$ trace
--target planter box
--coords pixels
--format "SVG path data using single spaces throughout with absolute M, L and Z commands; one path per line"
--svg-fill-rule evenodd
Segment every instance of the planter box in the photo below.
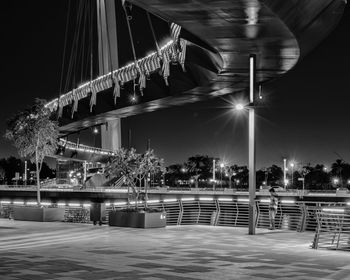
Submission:
M 109 225 L 112 226 L 124 227 L 143 228 L 158 228 L 166 226 L 166 213 L 164 212 L 140 213 L 134 212 L 114 211 L 110 211 L 109 216 Z
M 18 207 L 14 207 L 13 210 L 13 216 L 15 220 L 30 221 L 48 222 L 59 221 L 64 221 L 65 208 L 49 208 L 41 207 L 43 208 L 38 207 L 20 206 Z

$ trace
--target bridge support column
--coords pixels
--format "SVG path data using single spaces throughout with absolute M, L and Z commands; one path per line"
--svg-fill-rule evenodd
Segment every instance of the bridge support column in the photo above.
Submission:
M 116 150 L 120 148 L 121 148 L 121 119 L 115 119 L 117 120 L 110 121 L 105 124 L 107 125 L 102 125 L 101 128 L 101 145 L 103 149 Z
M 256 55 L 250 55 L 249 60 L 250 65 L 249 76 L 250 76 L 249 81 L 250 81 L 249 86 L 250 97 L 249 114 L 249 156 L 248 154 L 249 160 L 248 164 L 249 168 L 249 232 L 250 236 L 255 234 L 256 210 L 255 200 L 256 196 L 256 153 L 255 130 L 255 111 L 254 107 L 255 83 L 255 76 L 256 68 L 255 70 L 256 60 Z
M 113 70 L 118 69 L 119 65 L 118 55 L 117 34 L 116 23 L 115 0 L 97 0 L 97 16 L 98 38 L 98 47 L 99 69 L 99 74 L 102 75 L 106 74 Z M 108 122 L 104 125 L 101 126 L 101 147 L 104 149 L 115 150 L 121 148 L 121 120 L 118 118 Z

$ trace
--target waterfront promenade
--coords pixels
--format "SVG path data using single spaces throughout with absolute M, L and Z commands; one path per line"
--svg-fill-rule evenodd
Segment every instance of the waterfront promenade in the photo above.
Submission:
M 164 229 L 132 229 L 103 226 L 94 226 L 90 224 L 48 223 L 26 222 L 0 219 L 0 275 L 2 280 L 33 279 L 79 280 L 84 279 L 141 279 L 145 280 L 176 279 L 330 279 L 350 279 L 350 252 L 326 250 L 315 250 L 309 248 L 314 235 L 313 231 L 300 233 L 293 231 L 257 229 L 257 235 L 253 236 L 247 235 L 247 228 L 241 228 L 204 226 L 169 226 Z

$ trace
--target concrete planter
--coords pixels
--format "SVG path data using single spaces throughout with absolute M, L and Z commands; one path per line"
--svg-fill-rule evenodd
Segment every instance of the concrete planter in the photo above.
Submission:
M 13 210 L 13 217 L 15 220 L 30 221 L 47 222 L 60 221 L 64 221 L 65 208 L 50 208 L 30 206 L 20 206 L 18 207 L 14 207 Z
M 143 228 L 160 228 L 166 226 L 166 212 L 153 212 L 149 213 L 147 212 L 141 213 L 135 212 L 113 211 L 109 212 L 109 225 L 112 226 L 124 227 Z

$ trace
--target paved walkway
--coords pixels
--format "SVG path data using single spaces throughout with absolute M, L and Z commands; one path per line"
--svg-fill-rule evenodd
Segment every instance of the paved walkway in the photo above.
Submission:
M 310 232 L 300 233 L 288 231 L 271 231 L 259 229 L 256 236 L 247 235 L 247 229 L 203 226 L 194 226 L 168 227 L 164 229 L 129 229 L 104 226 L 100 227 L 87 224 L 45 223 L 11 221 L 0 218 L 0 280 L 27 279 L 40 280 L 53 279 L 60 280 L 101 279 L 106 280 L 119 279 L 166 280 L 203 279 L 217 280 L 224 279 L 294 279 L 350 279 L 350 253 L 341 251 L 315 250 L 308 248 L 314 235 Z

